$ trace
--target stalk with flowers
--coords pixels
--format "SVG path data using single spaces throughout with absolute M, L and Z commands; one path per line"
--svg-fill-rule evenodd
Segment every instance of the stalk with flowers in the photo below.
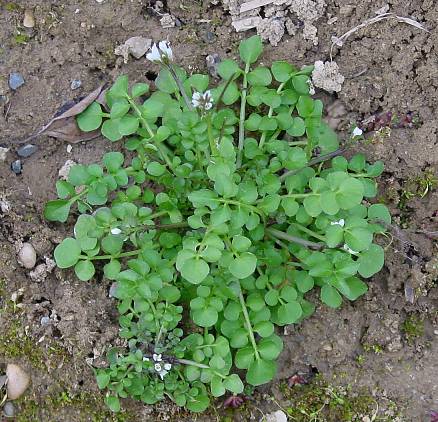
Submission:
M 107 391 L 106 402 L 113 411 L 120 410 L 120 398 L 133 397 L 149 405 L 166 398 L 194 412 L 204 411 L 214 397 L 242 394 L 245 382 L 256 387 L 274 379 L 283 343 L 277 327 L 299 323 L 313 313 L 316 305 L 308 298 L 313 290 L 325 305 L 338 308 L 344 299 L 355 300 L 368 290 L 363 278 L 369 278 L 383 268 L 384 250 L 376 241 L 392 218 L 384 205 L 369 203 L 378 190 L 375 179 L 384 170 L 381 162 L 369 164 L 362 154 L 348 160 L 341 156 L 337 137 L 322 120 L 322 102 L 309 96 L 309 67 L 298 69 L 285 61 L 274 62 L 271 67 L 254 66 L 263 49 L 258 35 L 243 41 L 238 49 L 243 66 L 230 58 L 219 64 L 220 82 L 212 87 L 206 74 L 188 74 L 175 63 L 173 53 L 167 41 L 154 45 L 146 57 L 161 66 L 152 94 L 145 82 L 129 86 L 127 77 L 120 76 L 106 94 L 107 110 L 95 102 L 77 118 L 79 127 L 86 132 L 101 128 L 102 135 L 127 151 L 105 153 L 101 164 L 75 165 L 67 178 L 56 183 L 59 199 L 47 203 L 44 216 L 51 221 L 65 222 L 75 206 L 74 236 L 64 239 L 53 252 L 59 268 L 73 268 L 78 278 L 87 282 L 98 273 L 115 283 L 122 347 L 109 349 L 106 368 L 96 369 L 98 386 Z

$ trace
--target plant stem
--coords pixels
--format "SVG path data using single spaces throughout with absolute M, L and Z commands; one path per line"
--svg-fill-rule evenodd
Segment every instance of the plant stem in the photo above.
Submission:
M 262 135 L 259 142 L 259 148 L 262 149 L 264 145 L 266 138 L 267 131 L 263 131 Z M 277 89 L 277 94 L 279 94 L 285 86 L 286 82 L 282 82 Z M 273 113 L 273 108 L 272 105 L 269 109 L 268 113 L 268 117 L 271 118 Z
M 311 236 L 324 242 L 326 240 L 324 236 L 320 235 L 317 233 L 298 223 L 293 223 L 293 225 L 303 232 L 308 234 Z
M 211 153 L 212 156 L 218 155 L 218 152 L 217 147 L 213 138 L 212 126 L 211 121 L 211 115 L 209 114 L 208 113 L 206 117 L 207 121 L 207 130 L 210 147 Z
M 136 113 L 140 120 L 142 124 L 152 138 L 156 135 L 151 128 L 147 121 L 143 116 L 137 104 L 130 98 L 128 98 L 128 101 Z M 159 143 L 161 142 L 155 142 L 155 145 L 160 153 L 161 156 L 166 163 L 166 164 L 171 172 L 174 173 L 172 166 L 172 164 L 165 150 L 161 144 Z
M 259 360 L 260 358 L 257 346 L 252 328 L 249 317 L 244 298 L 241 290 L 240 288 L 239 297 L 239 298 L 242 310 L 245 320 L 246 327 L 249 335 L 252 346 L 253 347 L 256 359 Z
M 110 255 L 102 255 L 98 256 L 90 257 L 83 255 L 79 257 L 82 258 L 89 260 L 103 260 L 107 259 L 120 258 L 138 255 L 140 252 L 141 254 L 141 249 L 136 250 L 122 253 L 116 256 Z
M 187 106 L 187 108 L 191 111 L 193 111 L 193 106 L 189 98 L 188 97 L 181 80 L 180 79 L 174 69 L 172 64 L 169 64 L 167 67 L 172 76 L 176 83 Z
M 288 142 L 289 146 L 295 146 L 306 145 L 309 143 L 306 141 L 296 141 L 294 142 Z
M 209 369 L 211 368 L 207 365 L 195 362 L 195 361 L 184 359 L 177 359 L 177 362 L 181 364 L 193 366 L 204 369 Z
M 321 155 L 309 161 L 307 165 L 302 167 L 298 169 L 292 170 L 286 172 L 280 176 L 280 180 L 283 181 L 289 176 L 296 174 L 302 170 L 308 167 L 310 167 L 318 163 L 323 162 L 340 155 L 346 150 L 342 149 L 337 149 L 337 150 L 327 154 Z
M 266 232 L 277 238 L 285 240 L 291 242 L 296 243 L 308 248 L 320 250 L 321 249 L 326 245 L 322 243 L 317 243 L 300 238 L 289 234 L 278 230 L 273 228 L 268 228 L 267 227 Z
M 244 70 L 243 79 L 241 98 L 241 102 L 239 122 L 239 132 L 238 149 L 236 165 L 237 169 L 241 167 L 242 161 L 242 154 L 244 142 L 245 132 L 244 124 L 245 122 L 246 105 L 247 89 L 248 85 L 247 76 L 249 72 L 250 67 L 250 63 L 247 63 Z

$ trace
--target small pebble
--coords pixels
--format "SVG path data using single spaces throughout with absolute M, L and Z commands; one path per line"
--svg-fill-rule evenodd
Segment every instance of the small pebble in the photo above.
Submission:
M 24 243 L 18 254 L 18 262 L 26 268 L 31 269 L 35 266 L 37 257 L 36 252 L 33 246 L 29 243 Z
M 22 170 L 22 165 L 21 160 L 15 160 L 15 161 L 11 163 L 11 170 L 17 175 L 21 174 Z
M 33 28 L 35 25 L 35 19 L 32 10 L 26 9 L 24 13 L 24 15 L 23 26 L 27 28 Z
M 15 415 L 15 408 L 13 404 L 13 403 L 8 401 L 8 402 L 5 403 L 3 407 L 3 412 L 6 417 L 14 417 Z
M 6 158 L 7 153 L 9 150 L 9 148 L 3 147 L 0 146 L 0 161 L 4 161 Z
M 75 90 L 81 87 L 82 83 L 81 80 L 77 79 L 74 79 L 71 83 L 70 88 L 72 89 L 70 90 Z
M 30 156 L 35 153 L 38 149 L 39 148 L 35 145 L 31 144 L 28 144 L 21 147 L 17 150 L 17 153 L 20 157 L 25 158 L 29 157 Z
M 30 381 L 29 375 L 19 366 L 15 364 L 8 364 L 6 370 L 6 374 L 8 378 L 7 389 L 7 395 L 9 399 L 14 400 L 20 397 L 25 391 L 29 385 Z
M 323 350 L 327 351 L 331 351 L 333 349 L 331 345 L 329 344 L 324 344 L 323 346 Z
M 71 153 L 72 149 L 73 149 L 72 145 L 68 144 L 66 149 L 67 151 L 67 153 Z
M 9 75 L 9 85 L 12 90 L 16 90 L 20 87 L 25 83 L 23 76 L 19 73 L 14 72 Z
M 46 316 L 45 316 L 41 318 L 40 322 L 42 326 L 46 326 L 50 324 L 50 317 Z
M 287 419 L 288 421 L 286 414 L 281 410 L 277 410 L 279 411 L 276 411 L 266 415 L 266 422 L 287 422 Z

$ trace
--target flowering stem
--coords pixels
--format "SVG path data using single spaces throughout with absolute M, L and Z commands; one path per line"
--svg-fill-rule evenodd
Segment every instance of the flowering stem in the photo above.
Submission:
M 211 368 L 207 365 L 196 362 L 191 360 L 183 359 L 177 359 L 177 362 L 181 364 L 193 366 L 204 369 L 209 369 Z
M 245 133 L 244 128 L 245 116 L 246 108 L 247 86 L 248 86 L 247 75 L 249 73 L 250 65 L 251 64 L 247 63 L 244 70 L 243 79 L 241 99 L 240 115 L 239 126 L 239 132 L 238 149 L 236 167 L 240 168 L 242 161 L 242 153 Z
M 325 246 L 323 245 L 325 244 L 312 242 L 286 233 L 273 228 L 270 228 L 266 229 L 267 233 L 275 237 L 276 238 L 285 240 L 291 242 L 296 243 L 308 248 L 320 250 Z
M 187 106 L 190 111 L 193 111 L 193 106 L 189 98 L 188 97 L 181 80 L 180 79 L 174 69 L 172 64 L 168 63 L 167 67 L 179 89 L 184 100 Z

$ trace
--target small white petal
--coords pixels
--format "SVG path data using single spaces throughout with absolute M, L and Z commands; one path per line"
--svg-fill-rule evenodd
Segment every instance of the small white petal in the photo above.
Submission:
M 169 45 L 167 41 L 163 41 L 159 42 L 159 49 L 161 52 L 161 54 L 167 56 L 167 57 L 171 62 L 173 59 L 173 52 Z
M 164 365 L 164 369 L 168 371 L 171 369 L 172 365 L 169 363 L 165 363 Z
M 159 375 L 162 380 L 164 379 L 164 377 L 168 372 L 169 371 L 163 370 L 159 372 Z
M 340 220 L 332 222 L 331 221 L 331 225 L 338 225 L 342 227 L 344 227 L 345 223 L 345 220 L 344 219 L 340 219 Z
M 120 234 L 122 231 L 120 229 L 116 227 L 116 228 L 111 229 L 111 234 L 116 235 Z
M 146 56 L 147 59 L 153 62 L 161 62 L 161 56 L 160 51 L 155 43 L 154 43 L 151 49 L 151 50 Z
M 161 364 L 157 363 L 154 365 L 154 369 L 158 372 L 160 372 L 162 369 Z
M 351 254 L 357 254 L 359 253 L 353 250 L 346 244 L 344 244 L 343 247 L 343 249 L 350 253 Z
M 355 128 L 352 133 L 352 135 L 353 137 L 360 136 L 364 133 L 363 132 L 359 127 L 355 127 Z
M 149 361 L 151 360 L 147 357 L 143 357 L 143 361 Z

